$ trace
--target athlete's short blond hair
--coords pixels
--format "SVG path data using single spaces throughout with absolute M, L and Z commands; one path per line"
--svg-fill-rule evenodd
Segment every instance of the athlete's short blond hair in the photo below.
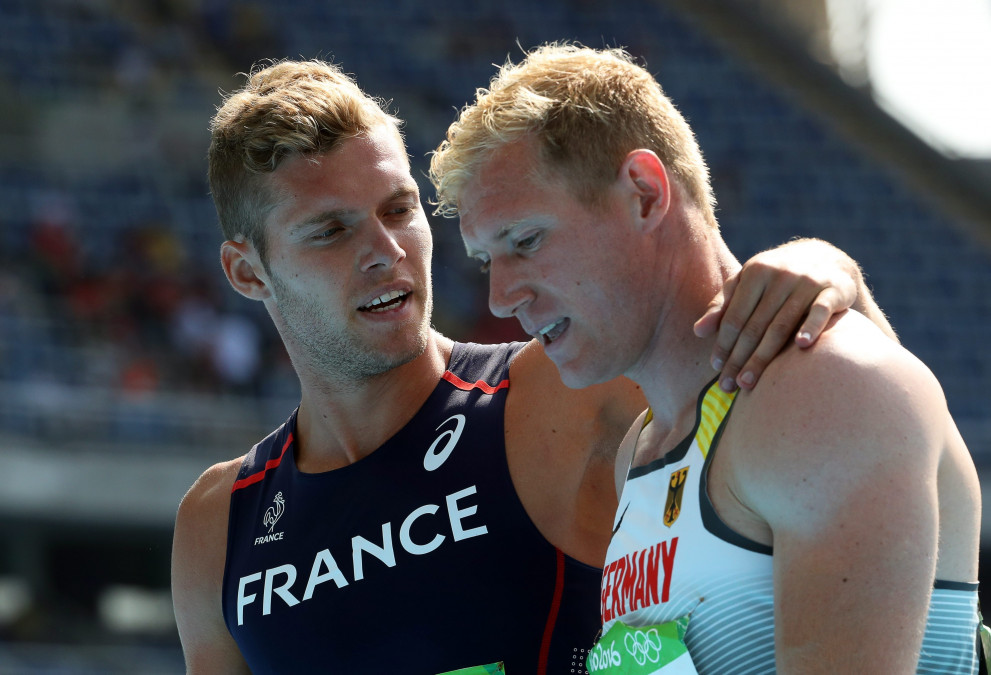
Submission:
M 265 261 L 264 219 L 277 198 L 268 191 L 265 175 L 276 170 L 282 161 L 293 154 L 320 154 L 330 150 L 342 140 L 360 135 L 384 123 L 398 132 L 400 121 L 386 112 L 384 102 L 366 95 L 351 77 L 342 72 L 338 66 L 320 60 L 298 61 L 283 60 L 252 69 L 245 86 L 225 98 L 210 124 L 211 142 L 208 154 L 208 175 L 211 191 L 225 239 L 234 239 L 240 235 L 255 245 Z
M 628 152 L 641 148 L 653 150 L 714 228 L 715 199 L 710 185 L 708 171 L 692 130 L 652 75 L 636 63 L 626 51 L 617 48 L 597 50 L 569 43 L 550 43 L 529 52 L 519 65 L 508 61 L 492 79 L 488 89 L 478 89 L 475 102 L 465 107 L 432 157 L 429 176 L 436 190 L 436 213 L 449 216 L 457 215 L 461 191 L 482 163 L 496 149 L 529 135 L 537 139 L 544 166 L 563 175 L 583 203 L 596 204 L 615 177 Z

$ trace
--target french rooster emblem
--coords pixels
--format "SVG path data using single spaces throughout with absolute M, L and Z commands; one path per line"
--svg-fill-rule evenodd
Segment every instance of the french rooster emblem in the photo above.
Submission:
M 263 518 L 263 525 L 268 526 L 268 532 L 272 533 L 277 522 L 285 510 L 285 502 L 281 491 L 274 496 L 274 505 L 269 507 L 266 511 Z

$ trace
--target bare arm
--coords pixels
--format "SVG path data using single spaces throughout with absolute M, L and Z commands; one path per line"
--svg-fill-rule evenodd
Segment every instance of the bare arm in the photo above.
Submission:
M 807 347 L 815 342 L 832 316 L 848 308 L 853 308 L 866 316 L 897 342 L 897 337 L 867 288 L 860 266 L 844 252 L 828 243 L 813 239 L 800 239 L 758 254 L 746 262 L 738 274 L 728 280 L 722 292 L 713 299 L 704 315 L 696 322 L 696 333 L 703 338 L 719 331 L 712 357 L 714 369 L 721 371 L 724 390 L 738 386 L 745 389 L 752 389 L 768 364 L 793 337 L 799 347 Z
M 647 407 L 639 387 L 622 376 L 609 382 L 578 390 L 568 388 L 562 383 L 556 367 L 537 342 L 531 342 L 515 357 L 510 370 L 510 384 L 505 413 L 506 450 L 511 474 L 519 497 L 531 519 L 545 537 L 569 555 L 590 565 L 601 566 L 605 557 L 617 502 L 614 486 L 616 451 L 624 435 L 637 415 Z
M 937 475 L 946 440 L 948 419 L 937 382 L 919 362 L 866 325 L 863 317 L 851 315 L 855 329 L 833 328 L 808 355 L 793 354 L 778 361 L 765 376 L 766 386 L 754 391 L 749 403 L 735 411 L 748 433 L 746 461 L 734 466 L 744 502 L 769 525 L 774 551 L 776 661 L 779 673 L 915 673 L 938 556 L 940 517 Z
M 226 554 L 227 521 L 231 488 L 241 459 L 211 467 L 193 485 L 180 504 L 175 527 L 172 562 L 172 590 L 174 607 L 187 670 L 190 675 L 206 674 L 249 673 L 248 668 L 224 622 L 222 613 L 221 592 Z

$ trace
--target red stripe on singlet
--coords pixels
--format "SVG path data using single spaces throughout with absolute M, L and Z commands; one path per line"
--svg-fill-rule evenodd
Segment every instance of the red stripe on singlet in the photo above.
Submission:
M 481 380 L 471 383 L 466 382 L 450 371 L 446 371 L 441 377 L 461 390 L 469 391 L 476 388 L 481 390 L 487 394 L 493 394 L 501 389 L 508 388 L 509 384 L 508 378 L 503 380 L 494 387 Z
M 542 641 L 538 664 L 538 675 L 546 675 L 550 648 L 563 594 L 564 584 L 565 560 L 563 552 L 559 549 L 555 549 L 557 561 L 556 579 L 553 599 L 546 623 Z
M 290 433 L 286 441 L 278 458 L 268 460 L 262 470 L 237 481 L 233 484 L 231 492 L 241 489 L 258 482 L 264 478 L 266 472 L 279 466 L 287 450 L 293 442 L 293 434 Z

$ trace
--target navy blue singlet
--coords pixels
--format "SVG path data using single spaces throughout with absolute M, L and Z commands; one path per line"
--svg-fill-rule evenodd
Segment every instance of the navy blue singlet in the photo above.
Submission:
M 415 417 L 384 445 L 353 465 L 320 474 L 301 474 L 294 461 L 295 415 L 248 453 L 232 490 L 223 594 L 224 620 L 254 673 L 395 673 L 432 675 L 466 667 L 504 662 L 508 675 L 584 672 L 584 660 L 600 626 L 598 613 L 601 570 L 569 558 L 544 539 L 529 518 L 517 496 L 507 466 L 503 427 L 510 358 L 523 344 L 487 346 L 456 343 L 447 372 Z

